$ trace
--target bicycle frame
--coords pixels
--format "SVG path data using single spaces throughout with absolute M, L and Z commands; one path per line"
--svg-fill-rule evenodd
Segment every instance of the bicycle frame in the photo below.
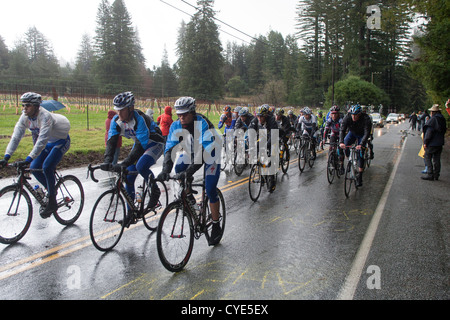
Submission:
M 206 231 L 207 227 L 206 222 L 206 214 L 207 206 L 205 206 L 206 194 L 205 184 L 195 184 L 189 179 L 182 181 L 179 180 L 175 177 L 170 177 L 169 179 L 174 181 L 178 181 L 180 188 L 181 188 L 176 197 L 176 201 L 181 205 L 184 212 L 190 215 L 193 221 L 194 237 L 197 241 L 204 233 L 206 237 L 209 242 L 209 236 Z M 200 214 L 197 213 L 193 205 L 187 195 L 199 193 L 192 188 L 202 188 L 201 195 L 201 200 L 198 204 L 200 208 Z M 180 237 L 184 236 L 181 234 Z
M 28 191 L 38 202 L 41 206 L 45 206 L 46 204 L 43 197 L 34 189 L 28 181 L 32 179 L 32 178 L 26 175 L 32 172 L 42 172 L 42 169 L 32 169 L 20 167 L 13 165 L 10 166 L 16 167 L 18 174 L 17 183 L 16 181 L 13 185 L 17 186 L 17 191 L 21 191 L 25 187 Z M 60 179 L 62 177 L 56 172 L 55 173 L 56 178 L 55 180 L 57 183 Z M 19 198 L 18 205 L 20 202 L 21 192 L 18 192 Z
M 138 214 L 142 214 L 144 210 L 144 204 L 142 201 L 139 208 L 135 205 L 134 201 L 131 196 L 126 190 L 123 182 L 126 181 L 126 175 L 138 175 L 138 171 L 129 171 L 122 167 L 120 172 L 114 172 L 119 176 L 116 180 L 115 184 L 112 189 L 116 190 L 117 194 L 121 194 L 124 196 L 126 204 L 128 205 L 133 212 Z M 94 175 L 94 171 L 100 169 L 100 166 L 92 167 L 89 163 L 88 170 L 88 175 L 90 174 L 92 180 L 97 183 L 99 182 Z M 142 187 L 144 194 L 147 192 L 148 185 L 144 179 Z

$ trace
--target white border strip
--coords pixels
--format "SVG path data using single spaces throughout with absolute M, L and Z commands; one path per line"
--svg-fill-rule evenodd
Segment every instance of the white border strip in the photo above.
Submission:
M 353 300 L 356 289 L 361 277 L 363 270 L 365 264 L 373 242 L 383 212 L 400 162 L 404 150 L 406 145 L 407 138 L 406 136 L 400 154 L 395 164 L 383 193 L 381 197 L 371 221 L 353 262 L 352 267 L 336 299 L 339 300 Z

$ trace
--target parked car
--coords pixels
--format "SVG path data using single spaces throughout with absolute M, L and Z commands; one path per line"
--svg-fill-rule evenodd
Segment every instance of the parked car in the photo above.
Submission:
M 386 123 L 399 123 L 399 115 L 395 113 L 391 113 L 387 116 L 386 121 Z
M 405 120 L 406 118 L 405 114 L 400 114 L 400 120 Z
M 379 113 L 375 113 L 371 114 L 371 115 L 374 128 L 375 127 L 380 127 L 380 128 L 384 127 L 384 121 L 382 117 Z

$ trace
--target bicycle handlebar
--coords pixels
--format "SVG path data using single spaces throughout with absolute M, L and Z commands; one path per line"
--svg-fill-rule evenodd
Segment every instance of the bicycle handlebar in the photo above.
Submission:
M 140 174 L 136 171 L 129 171 L 126 167 L 119 166 L 115 167 L 110 167 L 110 170 L 101 170 L 104 171 L 116 173 L 123 175 L 136 175 Z M 99 180 L 95 178 L 94 173 L 96 170 L 101 169 L 101 165 L 96 166 L 92 166 L 92 164 L 89 164 L 88 167 L 87 176 L 87 180 L 90 176 L 93 181 L 97 183 L 99 182 Z

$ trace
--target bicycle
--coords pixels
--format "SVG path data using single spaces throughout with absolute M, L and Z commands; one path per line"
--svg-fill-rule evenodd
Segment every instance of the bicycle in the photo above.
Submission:
M 256 202 L 259 198 L 263 185 L 266 184 L 269 193 L 271 193 L 276 189 L 277 176 L 278 172 L 274 175 L 267 175 L 262 173 L 263 170 L 267 170 L 267 167 L 258 160 L 256 164 L 253 165 L 250 172 L 249 181 L 249 194 L 252 201 Z
M 244 154 L 240 153 L 243 151 L 237 149 L 241 147 L 241 145 L 240 144 L 236 142 L 235 144 L 234 159 L 234 169 L 236 176 L 240 176 L 248 165 L 249 163 L 248 137 L 244 141 L 244 151 L 243 149 Z
M 151 195 L 151 189 L 144 179 L 141 186 L 137 188 L 143 191 L 133 200 L 131 196 L 126 190 L 124 186 L 127 175 L 138 175 L 138 171 L 128 171 L 124 166 L 119 169 L 107 171 L 116 174 L 115 182 L 111 183 L 111 188 L 101 194 L 94 204 L 91 215 L 89 225 L 90 238 L 94 246 L 100 251 L 108 251 L 114 248 L 121 238 L 125 228 L 129 228 L 131 224 L 135 224 L 142 219 L 143 223 L 148 230 L 155 231 L 158 224 L 157 220 L 162 210 L 168 203 L 168 190 L 166 186 L 163 182 L 156 182 L 161 193 L 159 200 L 156 206 L 150 208 L 149 203 Z M 89 164 L 88 169 L 88 174 L 95 183 L 100 182 L 94 177 L 94 172 L 102 167 Z M 152 184 L 152 179 L 149 184 Z
M 189 260 L 193 249 L 194 239 L 198 240 L 204 234 L 209 245 L 210 234 L 212 226 L 212 217 L 209 206 L 209 202 L 204 183 L 193 183 L 192 179 L 178 180 L 177 176 L 173 176 L 169 179 L 174 181 L 179 187 L 179 191 L 175 193 L 175 200 L 166 207 L 161 216 L 159 221 L 157 233 L 157 250 L 161 262 L 166 269 L 172 272 L 179 272 L 185 267 Z M 217 188 L 216 190 L 219 198 L 220 224 L 222 231 L 221 240 L 225 229 L 226 217 L 226 211 L 224 198 L 222 192 Z M 201 187 L 201 195 L 200 200 L 195 203 L 194 194 L 198 194 Z
M 292 145 L 294 148 L 296 155 L 298 155 L 301 143 L 301 136 L 298 135 L 298 133 L 294 132 L 293 131 L 291 139 L 293 140 L 293 144 Z
M 290 153 L 288 144 L 281 139 L 280 140 L 280 159 L 279 164 L 281 168 L 283 173 L 287 173 L 288 169 L 289 169 L 290 159 Z
M 16 168 L 18 177 L 16 182 L 0 190 L 0 207 L 7 212 L 0 215 L 0 243 L 7 244 L 11 244 L 15 243 L 25 236 L 31 224 L 33 213 L 33 206 L 31 201 L 30 194 L 36 199 L 40 206 L 40 213 L 44 210 L 47 204 L 48 199 L 46 195 L 34 189 L 28 181 L 31 180 L 30 173 L 35 172 L 42 172 L 42 169 L 31 169 L 21 166 L 17 162 L 8 166 Z M 62 225 L 72 225 L 80 217 L 84 204 L 84 191 L 81 183 L 78 178 L 72 175 L 67 175 L 63 176 L 59 173 L 55 171 L 55 176 L 57 195 L 57 210 L 54 214 L 55 219 Z
M 298 163 L 299 169 L 301 173 L 305 170 L 306 163 L 308 163 L 309 167 L 312 168 L 314 164 L 315 159 L 314 154 L 314 149 L 312 139 L 310 136 L 305 136 L 303 137 L 302 137 L 299 151 L 298 156 Z
M 357 180 L 359 176 L 359 172 L 358 159 L 357 152 L 362 152 L 362 150 L 357 151 L 355 145 L 345 147 L 350 149 L 350 154 L 345 173 L 344 189 L 345 195 L 348 199 L 351 189 L 353 183 L 355 184 L 355 188 L 357 191 L 358 187 Z
M 340 149 L 339 151 L 338 143 L 333 143 L 329 142 L 331 143 L 324 143 L 329 145 L 329 151 L 327 163 L 327 179 L 330 185 L 331 184 L 332 184 L 335 176 L 339 179 L 341 174 L 340 170 L 341 167 L 339 159 L 339 155 Z
M 370 149 L 368 148 L 364 148 L 363 154 L 364 164 L 364 169 L 369 168 L 371 164 L 370 151 Z M 369 142 L 370 144 L 370 141 Z

